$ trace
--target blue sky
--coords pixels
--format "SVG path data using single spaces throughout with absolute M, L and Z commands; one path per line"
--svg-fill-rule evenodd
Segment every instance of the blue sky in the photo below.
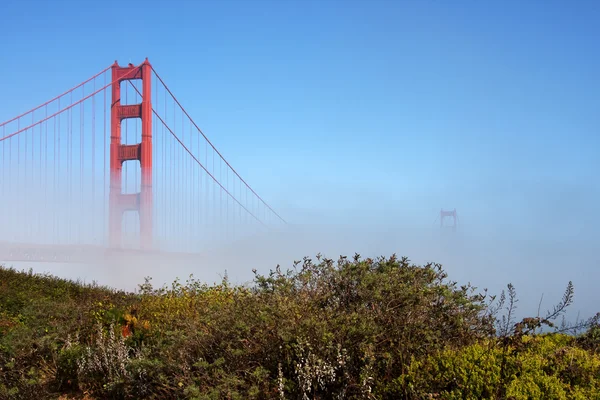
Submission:
M 348 223 L 356 218 L 364 223 L 430 228 L 440 208 L 457 209 L 465 230 L 474 236 L 501 234 L 524 240 L 546 240 L 550 243 L 589 243 L 598 239 L 600 187 L 597 174 L 600 169 L 600 4 L 596 1 L 335 1 L 331 0 L 279 1 L 151 1 L 139 2 L 25 1 L 5 0 L 0 3 L 2 58 L 0 65 L 1 120 L 5 120 L 73 86 L 115 61 L 140 63 L 147 57 L 210 139 L 240 173 L 269 202 L 291 222 Z M 594 254 L 586 262 L 599 261 Z

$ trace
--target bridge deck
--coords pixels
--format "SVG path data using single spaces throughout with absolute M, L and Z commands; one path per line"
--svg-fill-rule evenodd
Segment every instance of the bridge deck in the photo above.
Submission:
M 178 253 L 155 251 L 146 251 L 131 249 L 113 249 L 101 246 L 85 245 L 46 245 L 19 243 L 0 242 L 0 262 L 39 262 L 62 263 L 85 263 L 105 261 L 109 261 L 112 259 L 132 258 L 151 259 L 158 262 L 160 259 L 175 261 L 195 261 L 200 259 L 200 254 L 186 253 Z

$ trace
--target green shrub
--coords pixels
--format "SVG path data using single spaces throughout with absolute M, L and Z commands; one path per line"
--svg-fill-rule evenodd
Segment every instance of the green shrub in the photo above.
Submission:
M 257 274 L 251 286 L 233 286 L 225 279 L 212 287 L 190 278 L 184 284 L 176 280 L 170 287 L 154 288 L 148 278 L 137 295 L 0 267 L 0 398 L 55 398 L 62 394 L 100 398 L 287 399 L 409 399 L 594 398 L 599 391 L 600 358 L 598 354 L 600 329 L 594 319 L 583 334 L 537 333 L 542 325 L 549 325 L 570 303 L 573 291 L 571 284 L 556 309 L 544 318 L 528 318 L 516 324 L 512 317 L 517 295 L 510 285 L 508 298 L 502 295 L 499 302 L 472 287 L 449 281 L 440 264 L 414 265 L 404 258 L 361 259 L 358 255 L 352 259 L 340 258 L 337 262 L 318 256 L 316 262 L 306 258 L 285 272 L 278 267 L 266 275 Z M 506 304 L 506 315 L 498 316 Z

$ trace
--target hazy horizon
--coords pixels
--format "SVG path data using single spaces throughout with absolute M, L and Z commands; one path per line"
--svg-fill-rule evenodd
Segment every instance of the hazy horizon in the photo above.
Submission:
M 455 281 L 460 285 L 470 283 L 480 290 L 487 288 L 490 295 L 499 295 L 509 282 L 515 285 L 519 300 L 517 317 L 536 315 L 540 301 L 542 314 L 559 302 L 568 282 L 572 280 L 575 288 L 575 300 L 567 315 L 569 320 L 591 317 L 600 310 L 596 306 L 600 299 L 595 283 L 600 276 L 600 272 L 589 267 L 599 264 L 600 258 L 592 243 L 543 240 L 518 240 L 509 236 L 487 235 L 473 235 L 459 229 L 455 234 L 447 229 L 441 230 L 438 224 L 427 229 L 391 227 L 384 230 L 374 227 L 350 225 L 344 226 L 296 226 L 232 246 L 204 254 L 197 264 L 178 262 L 163 264 L 148 260 L 141 265 L 138 258 L 121 260 L 111 264 L 91 266 L 76 264 L 12 263 L 18 270 L 31 268 L 36 272 L 47 272 L 61 277 L 106 285 L 119 289 L 134 291 L 149 275 L 155 287 L 170 285 L 176 278 L 184 282 L 190 275 L 209 284 L 219 282 L 226 272 L 231 282 L 238 284 L 249 284 L 253 277 L 252 268 L 264 274 L 278 265 L 283 269 L 292 268 L 293 262 L 306 256 L 315 260 L 318 253 L 335 260 L 342 255 L 351 257 L 358 252 L 362 258 L 388 257 L 395 253 L 399 257 L 408 257 L 414 264 L 423 265 L 429 262 L 440 263 L 448 274 L 448 280 Z

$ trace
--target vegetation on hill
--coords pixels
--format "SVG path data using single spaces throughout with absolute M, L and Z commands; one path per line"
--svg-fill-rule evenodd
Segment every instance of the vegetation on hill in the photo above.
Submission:
M 569 284 L 561 301 L 546 317 L 527 318 L 517 323 L 513 320 L 516 298 L 514 288 L 497 298 L 448 280 L 440 264 L 417 266 L 396 257 L 376 259 L 341 258 L 336 262 L 318 256 L 315 262 L 306 259 L 285 272 L 278 268 L 266 275 L 256 274 L 252 286 L 231 285 L 226 278 L 219 284 L 209 286 L 191 278 L 184 283 L 176 281 L 169 287 L 153 288 L 148 278 L 137 293 L 128 293 L 0 267 L 0 399 L 83 398 L 296 399 L 542 399 L 600 399 L 600 327 L 598 317 L 574 326 L 554 327 L 553 321 L 560 317 L 573 298 L 573 286 Z M 554 328 L 551 333 L 542 333 L 543 326 Z

